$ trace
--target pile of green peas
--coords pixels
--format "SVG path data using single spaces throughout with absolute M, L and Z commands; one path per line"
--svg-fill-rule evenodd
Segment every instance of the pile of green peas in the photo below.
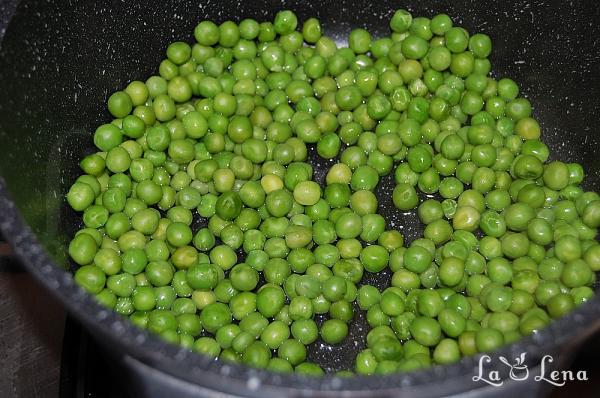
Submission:
M 600 246 L 596 240 L 600 219 L 600 195 L 580 189 L 585 174 L 580 165 L 551 161 L 530 105 L 513 80 L 490 78 L 491 39 L 485 34 L 470 35 L 444 14 L 414 18 L 405 10 L 397 10 L 390 21 L 391 36 L 375 40 L 365 29 L 353 29 L 345 49 L 323 34 L 319 21 L 310 17 L 299 30 L 295 13 L 280 11 L 272 22 L 200 22 L 194 30 L 195 44 L 170 43 L 156 75 L 143 82 L 134 81 L 108 98 L 108 109 L 114 120 L 97 128 L 92 139 L 98 151 L 80 160 L 83 173 L 73 184 L 66 197 L 71 208 L 82 213 L 83 225 L 69 244 L 69 255 L 78 267 L 74 279 L 104 305 L 172 343 L 214 358 L 279 372 L 324 373 L 320 366 L 307 360 L 307 347 L 318 341 L 332 346 L 344 342 L 357 310 L 365 311 L 370 330 L 352 368 L 338 373 L 383 374 L 457 362 L 461 357 L 491 351 L 536 331 L 589 299 L 600 263 Z M 415 211 L 425 226 L 424 235 L 406 246 L 401 232 L 386 227 L 374 191 L 381 177 L 393 173 L 395 180 L 392 201 L 400 211 Z M 319 157 L 333 160 L 322 187 L 314 181 L 306 145 L 315 145 Z M 375 273 L 390 269 L 392 278 L 384 291 L 362 282 L 364 273 Z

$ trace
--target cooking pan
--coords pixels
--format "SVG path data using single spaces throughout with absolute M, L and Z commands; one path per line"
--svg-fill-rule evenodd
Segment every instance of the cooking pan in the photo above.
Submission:
M 598 74 L 600 47 L 600 9 L 594 2 L 532 1 L 528 2 L 446 1 L 402 1 L 336 0 L 306 1 L 187 1 L 101 2 L 24 0 L 3 2 L 0 8 L 0 112 L 0 228 L 29 272 L 47 289 L 52 290 L 68 310 L 111 353 L 116 365 L 126 370 L 136 396 L 219 396 L 242 395 L 266 397 L 299 396 L 449 396 L 467 392 L 481 396 L 505 396 L 511 393 L 542 394 L 546 391 L 544 382 L 510 380 L 506 367 L 495 360 L 484 369 L 497 369 L 504 385 L 499 389 L 472 378 L 478 374 L 480 356 L 464 358 L 458 363 L 410 373 L 382 376 L 341 378 L 330 375 L 321 378 L 278 374 L 215 361 L 167 343 L 129 323 L 126 319 L 102 307 L 73 282 L 66 254 L 67 243 L 78 226 L 78 216 L 65 205 L 64 194 L 78 174 L 78 160 L 93 150 L 91 137 L 96 126 L 110 120 L 104 104 L 108 95 L 133 80 L 144 80 L 155 72 L 168 44 L 176 40 L 192 41 L 193 28 L 201 19 L 238 21 L 249 16 L 260 21 L 271 20 L 279 9 L 294 9 L 301 21 L 313 16 L 321 19 L 325 32 L 341 43 L 353 27 L 366 27 L 376 36 L 388 35 L 388 22 L 395 8 L 405 8 L 417 15 L 430 16 L 443 11 L 453 17 L 455 24 L 490 35 L 494 44 L 492 59 L 494 77 L 513 77 L 534 107 L 534 116 L 541 122 L 544 139 L 551 149 L 552 158 L 582 164 L 588 174 L 583 188 L 596 191 L 600 186 L 600 135 L 595 131 L 600 122 L 600 78 Z M 571 352 L 600 326 L 600 296 L 596 298 L 537 333 L 491 354 L 513 358 L 527 352 L 525 364 L 533 374 L 545 354 L 552 355 L 555 361 L 545 366 L 566 367 Z M 308 357 L 330 370 L 349 368 L 358 349 L 364 345 L 364 337 L 354 325 L 346 344 L 331 350 L 315 343 Z M 398 214 L 389 197 L 394 182 L 388 177 L 378 187 L 379 204 L 388 222 L 401 229 L 409 241 L 422 231 L 416 216 Z M 329 164 L 312 155 L 318 179 Z M 382 274 L 371 282 L 384 285 L 389 275 Z M 365 322 L 359 313 L 355 325 Z

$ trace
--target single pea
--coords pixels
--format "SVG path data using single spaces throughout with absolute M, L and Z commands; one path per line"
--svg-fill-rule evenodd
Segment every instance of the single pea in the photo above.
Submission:
M 316 204 L 319 200 L 321 195 L 321 191 L 320 187 L 316 182 L 312 181 L 304 181 L 299 183 L 295 186 L 293 194 L 295 199 L 299 204 L 303 205 L 308 206 Z
M 434 319 L 426 317 L 418 317 L 413 320 L 410 326 L 410 332 L 413 338 L 419 343 L 425 346 L 431 347 L 437 345 L 441 338 L 441 328 L 438 322 Z
M 301 342 L 302 344 L 307 345 L 313 343 L 318 337 L 318 328 L 316 323 L 311 319 L 306 320 L 298 320 L 293 322 L 291 326 L 291 332 L 294 338 Z
M 588 264 L 584 260 L 578 259 L 568 262 L 563 269 L 561 276 L 561 280 L 567 287 L 572 288 L 588 285 L 592 279 L 592 272 Z
M 76 264 L 82 265 L 86 265 L 92 263 L 96 255 L 98 249 L 98 245 L 92 236 L 88 234 L 83 233 L 75 236 L 73 240 L 70 242 L 68 250 L 70 256 Z
M 203 327 L 208 331 L 212 333 L 216 332 L 219 328 L 231 323 L 232 317 L 231 312 L 226 304 L 220 303 L 214 303 L 210 304 L 203 309 L 200 315 L 200 320 Z
M 293 365 L 297 365 L 303 362 L 306 358 L 306 349 L 304 345 L 299 341 L 294 339 L 288 339 L 281 344 L 278 349 L 277 352 L 278 357 L 286 360 Z
M 321 327 L 320 334 L 322 339 L 328 344 L 337 344 L 343 341 L 347 335 L 348 331 L 348 327 L 346 323 L 340 320 L 336 319 L 330 319 L 325 321 Z
M 393 191 L 392 196 L 394 204 L 398 209 L 405 210 L 409 210 L 417 206 L 418 202 L 418 197 L 415 190 L 413 186 L 405 183 L 401 183 L 396 186 Z
M 285 294 L 281 288 L 277 286 L 273 285 L 266 285 L 261 287 L 257 295 L 257 308 L 259 312 L 265 316 L 271 317 L 278 313 L 284 305 L 285 301 Z
M 380 307 L 384 313 L 390 316 L 397 316 L 404 312 L 405 306 L 404 302 L 403 295 L 397 293 L 389 289 L 388 289 L 382 294 L 381 298 Z
M 495 350 L 504 344 L 504 338 L 501 332 L 495 329 L 487 328 L 483 328 L 475 333 L 475 342 L 478 352 L 489 352 Z
M 97 294 L 101 292 L 105 285 L 106 280 L 106 276 L 102 270 L 98 267 L 94 265 L 84 265 L 77 270 L 74 277 L 75 281 L 88 292 L 93 294 Z

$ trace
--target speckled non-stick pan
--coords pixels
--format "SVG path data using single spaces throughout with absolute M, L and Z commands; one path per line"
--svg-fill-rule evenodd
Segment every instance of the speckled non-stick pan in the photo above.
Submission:
M 491 36 L 494 44 L 492 58 L 494 76 L 512 76 L 531 101 L 553 158 L 582 163 L 588 174 L 584 188 L 597 190 L 600 186 L 600 134 L 600 79 L 598 73 L 600 46 L 600 8 L 593 1 L 556 1 L 534 0 L 514 2 L 464 1 L 371 1 L 367 0 L 273 1 L 177 1 L 104 2 L 23 0 L 2 2 L 0 10 L 0 78 L 0 227 L 29 271 L 61 300 L 67 309 L 113 354 L 115 360 L 128 374 L 137 396 L 175 397 L 245 395 L 262 397 L 303 396 L 413 396 L 452 395 L 467 391 L 480 396 L 505 396 L 516 391 L 529 396 L 543 392 L 544 383 L 505 381 L 502 390 L 474 380 L 479 357 L 465 358 L 453 366 L 438 366 L 415 373 L 373 377 L 317 378 L 276 374 L 213 361 L 163 342 L 102 307 L 76 285 L 66 267 L 65 245 L 77 225 L 76 215 L 65 206 L 64 194 L 78 172 L 77 160 L 92 150 L 92 133 L 97 125 L 110 119 L 104 105 L 107 95 L 133 79 L 144 79 L 155 72 L 169 42 L 176 40 L 191 41 L 193 28 L 201 19 L 238 21 L 246 17 L 270 21 L 278 9 L 292 8 L 302 20 L 314 15 L 321 20 L 326 32 L 342 43 L 352 27 L 366 27 L 377 37 L 388 33 L 388 20 L 396 8 L 407 8 L 417 15 L 431 16 L 443 11 L 471 32 L 481 31 Z M 600 296 L 536 334 L 502 349 L 498 354 L 513 358 L 527 351 L 527 364 L 533 369 L 545 353 L 555 356 L 553 366 L 565 366 L 572 349 L 600 326 Z M 346 343 L 333 349 L 316 343 L 308 356 L 329 370 L 349 368 L 356 353 L 364 344 L 364 321 L 359 313 Z M 386 177 L 377 189 L 381 207 L 390 225 L 401 230 L 409 241 L 422 232 L 416 216 L 404 216 L 395 210 L 390 200 L 393 181 Z M 318 179 L 323 176 L 329 164 L 312 155 Z M 370 282 L 383 286 L 389 282 L 387 273 Z M 506 377 L 506 366 L 497 363 L 502 376 Z

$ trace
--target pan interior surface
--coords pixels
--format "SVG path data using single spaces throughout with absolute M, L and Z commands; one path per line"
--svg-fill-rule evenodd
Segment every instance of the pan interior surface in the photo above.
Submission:
M 551 149 L 551 159 L 581 163 L 588 174 L 583 187 L 588 190 L 600 190 L 600 159 L 597 155 L 600 137 L 594 130 L 599 121 L 600 83 L 596 71 L 600 56 L 600 43 L 594 39 L 600 35 L 600 8 L 582 2 L 573 4 L 557 1 L 536 1 L 529 4 L 483 4 L 473 1 L 372 2 L 351 0 L 310 2 L 295 1 L 209 2 L 168 2 L 116 3 L 110 7 L 97 3 L 74 2 L 66 6 L 58 2 L 34 1 L 20 2 L 0 48 L 1 87 L 4 94 L 0 99 L 0 176 L 19 213 L 57 265 L 67 268 L 66 247 L 70 238 L 79 226 L 79 217 L 65 205 L 64 194 L 79 173 L 78 160 L 95 150 L 91 138 L 95 127 L 110 120 L 105 104 L 106 97 L 132 80 L 144 80 L 156 72 L 168 44 L 180 40 L 192 43 L 195 24 L 204 19 L 222 22 L 229 19 L 237 21 L 250 17 L 260 21 L 272 20 L 278 10 L 288 8 L 296 12 L 300 21 L 314 16 L 320 20 L 326 33 L 342 44 L 352 28 L 365 27 L 377 38 L 389 34 L 388 22 L 396 8 L 406 8 L 416 16 L 431 16 L 442 12 L 451 16 L 455 23 L 472 32 L 487 33 L 494 44 L 491 60 L 495 77 L 510 77 L 517 82 L 534 107 L 533 114 L 541 123 L 544 141 Z M 312 344 L 308 359 L 332 371 L 352 368 L 356 353 L 366 346 L 365 335 L 368 330 L 364 313 L 355 309 L 355 320 L 344 343 L 334 347 L 318 343 Z M 392 205 L 393 174 L 380 180 L 377 190 L 380 212 L 386 218 L 387 226 L 401 230 L 407 242 L 422 235 L 423 228 L 415 213 L 402 213 Z M 75 313 L 97 318 L 102 310 L 88 296 L 83 296 L 59 269 L 46 271 L 55 276 L 54 287 Z M 154 339 L 145 339 L 137 348 L 173 358 L 176 350 Z M 320 182 L 332 163 L 318 157 L 312 148 L 309 158 L 315 170 L 315 179 Z M 551 343 L 562 332 L 570 331 L 568 323 L 559 321 L 552 331 L 537 336 L 537 342 Z M 364 281 L 382 288 L 389 286 L 390 273 L 367 275 Z M 141 333 L 126 323 L 118 338 Z M 186 363 L 174 361 L 153 364 L 158 367 L 174 365 L 186 369 Z M 471 369 L 464 361 L 446 372 L 460 374 L 460 366 Z M 232 370 L 234 376 L 245 379 L 246 369 Z M 303 388 L 296 378 L 290 385 L 278 377 L 282 385 Z M 206 362 L 183 355 L 202 368 Z M 312 381 L 309 387 L 319 388 L 319 381 Z M 210 370 L 216 373 L 219 366 L 211 365 Z M 445 370 L 436 370 L 443 379 Z M 202 379 L 195 373 L 189 378 Z

